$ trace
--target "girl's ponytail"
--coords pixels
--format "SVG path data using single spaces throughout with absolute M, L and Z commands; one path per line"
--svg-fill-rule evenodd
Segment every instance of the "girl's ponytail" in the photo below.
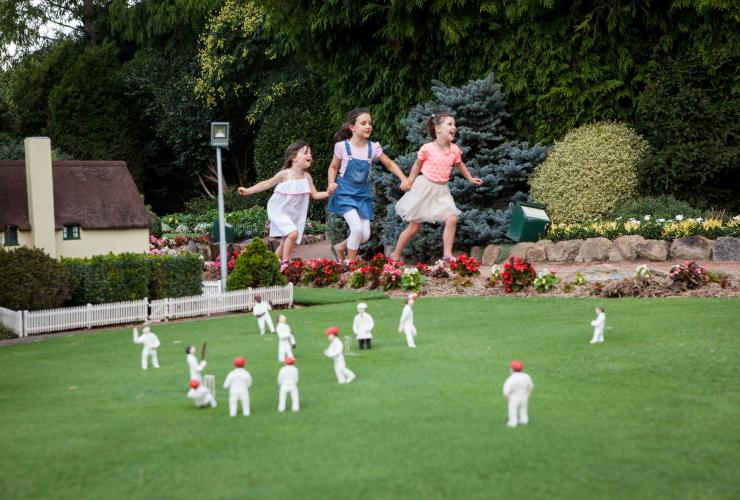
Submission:
M 349 125 L 354 125 L 358 117 L 363 114 L 370 114 L 369 108 L 355 108 L 348 113 L 346 117 L 345 121 L 335 135 L 335 141 L 340 142 L 352 138 L 352 132 Z
M 341 142 L 348 139 L 352 137 L 352 133 L 349 127 L 349 123 L 345 122 L 337 132 L 335 135 L 335 142 Z
M 450 117 L 454 119 L 454 117 L 451 113 L 445 112 L 439 112 L 431 115 L 428 119 L 426 125 L 427 131 L 430 137 L 434 140 L 436 140 L 436 126 L 442 123 L 446 117 Z

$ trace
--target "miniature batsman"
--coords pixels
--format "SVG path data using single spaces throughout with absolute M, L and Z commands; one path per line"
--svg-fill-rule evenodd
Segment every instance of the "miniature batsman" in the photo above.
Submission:
M 333 359 L 335 372 L 339 383 L 342 384 L 347 384 L 352 382 L 356 376 L 352 371 L 347 368 L 343 354 L 344 346 L 341 340 L 338 338 L 339 334 L 339 329 L 333 326 L 326 329 L 326 334 L 330 342 L 329 347 L 324 351 L 324 355 Z
M 591 324 L 594 328 L 593 336 L 590 344 L 600 343 L 604 342 L 604 331 L 606 318 L 605 316 L 605 312 L 603 307 L 597 307 L 595 311 L 597 315 L 596 319 L 591 322 Z
M 299 374 L 298 370 L 294 365 L 295 361 L 293 357 L 286 357 L 284 366 L 279 370 L 277 379 L 279 387 L 279 399 L 278 412 L 284 412 L 286 404 L 286 395 L 290 394 L 292 406 L 292 411 L 296 412 L 300 410 L 299 401 L 298 385 L 299 379 Z
M 510 363 L 511 373 L 503 385 L 503 394 L 508 403 L 508 417 L 507 426 L 512 427 L 528 424 L 528 399 L 534 387 L 531 377 L 527 374 L 523 372 L 523 365 L 521 361 L 515 360 Z
M 271 333 L 275 333 L 275 328 L 273 324 L 270 311 L 273 309 L 268 301 L 263 301 L 260 294 L 255 294 L 255 303 L 253 309 L 253 314 L 257 319 L 260 335 L 264 335 L 266 324 Z
M 276 331 L 279 340 L 278 345 L 278 362 L 284 362 L 287 357 L 293 357 L 292 349 L 296 347 L 296 341 L 293 335 L 290 327 L 287 323 L 287 319 L 284 315 L 280 315 L 278 319 L 278 323 Z
M 204 359 L 199 363 L 195 355 L 196 350 L 194 346 L 191 345 L 186 347 L 186 358 L 190 373 L 190 380 L 197 380 L 201 384 L 203 383 L 202 372 L 208 363 Z
M 403 309 L 398 329 L 399 333 L 405 334 L 408 347 L 414 348 L 416 347 L 414 339 L 417 333 L 413 320 L 413 311 L 412 307 L 417 297 L 416 293 L 408 295 L 406 304 Z
M 193 399 L 197 408 L 212 407 L 216 407 L 217 403 L 210 390 L 205 386 L 200 384 L 198 380 L 190 380 L 190 388 L 187 394 L 188 398 Z
M 241 401 L 243 416 L 250 416 L 250 408 L 249 389 L 252 384 L 252 379 L 250 374 L 244 368 L 246 362 L 244 358 L 240 356 L 234 359 L 234 368 L 227 376 L 224 383 L 224 389 L 229 389 L 229 413 L 230 417 L 236 417 L 238 404 Z
M 371 349 L 372 331 L 374 327 L 374 320 L 370 315 L 366 313 L 367 308 L 367 304 L 363 303 L 358 303 L 357 308 L 358 314 L 355 316 L 353 324 L 353 331 L 359 343 L 359 349 Z
M 148 326 L 144 326 L 143 333 L 139 336 L 138 329 L 134 326 L 133 333 L 133 342 L 136 344 L 143 344 L 141 359 L 141 368 L 145 370 L 148 368 L 148 358 L 151 357 L 152 366 L 155 368 L 159 368 L 157 353 L 157 349 L 160 345 L 160 342 L 157 336 L 152 332 Z

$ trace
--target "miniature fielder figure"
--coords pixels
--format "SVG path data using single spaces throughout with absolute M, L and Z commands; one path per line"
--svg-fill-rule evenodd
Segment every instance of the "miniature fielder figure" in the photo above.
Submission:
M 286 404 L 286 395 L 290 393 L 292 405 L 292 411 L 296 412 L 299 411 L 299 395 L 297 385 L 299 381 L 299 374 L 298 370 L 294 365 L 295 361 L 293 357 L 286 357 L 285 364 L 279 371 L 277 380 L 280 387 L 279 392 L 279 399 L 278 412 L 284 412 Z
M 202 376 L 202 372 L 208 363 L 204 359 L 199 363 L 195 355 L 196 350 L 194 346 L 190 345 L 186 347 L 186 358 L 187 362 L 190 372 L 190 380 L 197 380 L 201 385 L 203 381 Z
M 133 342 L 136 344 L 143 344 L 141 359 L 141 366 L 145 371 L 148 367 L 148 358 L 151 357 L 152 365 L 155 368 L 160 368 L 157 356 L 157 349 L 160 345 L 160 342 L 157 336 L 152 332 L 148 326 L 143 326 L 143 333 L 139 336 L 138 329 L 134 326 L 133 333 Z
M 353 331 L 358 341 L 360 349 L 371 349 L 372 331 L 374 327 L 374 321 L 372 317 L 365 312 L 367 308 L 367 304 L 363 303 L 358 303 L 357 308 L 358 314 L 355 316 L 353 324 Z
M 418 295 L 414 293 L 408 295 L 406 304 L 402 312 L 398 331 L 405 334 L 408 347 L 415 348 L 416 346 L 413 338 L 416 336 L 417 332 L 413 322 L 413 312 L 412 307 Z
M 531 377 L 527 374 L 523 372 L 523 365 L 521 361 L 515 360 L 510 363 L 511 371 L 512 372 L 503 385 L 503 394 L 508 403 L 508 416 L 507 427 L 515 427 L 519 424 L 524 425 L 528 424 L 528 399 L 534 387 Z
M 190 381 L 190 388 L 187 394 L 188 398 L 193 399 L 197 408 L 210 407 L 216 407 L 217 403 L 210 390 L 206 387 L 200 384 L 199 381 L 194 379 Z
M 604 342 L 603 336 L 605 325 L 605 312 L 603 307 L 600 306 L 595 309 L 597 315 L 596 319 L 591 322 L 591 326 L 595 327 L 592 339 L 590 343 L 592 344 Z
M 272 308 L 270 304 L 269 300 L 263 302 L 260 294 L 255 294 L 255 302 L 253 309 L 253 315 L 257 318 L 260 335 L 265 335 L 265 324 L 271 333 L 275 333 L 275 328 L 274 328 L 270 312 Z
M 342 384 L 347 384 L 352 382 L 356 376 L 352 371 L 347 368 L 343 354 L 344 347 L 341 340 L 339 340 L 339 329 L 333 326 L 326 329 L 326 334 L 329 339 L 330 343 L 329 347 L 324 351 L 324 355 L 333 359 L 335 372 L 339 383 Z
M 280 315 L 278 319 L 278 323 L 276 332 L 279 340 L 278 345 L 278 362 L 285 362 L 286 357 L 293 357 L 292 348 L 296 348 L 296 341 L 293 335 L 290 327 L 287 323 L 287 319 L 284 315 Z
M 224 383 L 224 388 L 229 390 L 229 413 L 230 417 L 236 417 L 238 402 L 241 401 L 243 416 L 250 416 L 250 408 L 249 389 L 252 384 L 252 379 L 250 374 L 244 368 L 246 360 L 240 356 L 234 359 L 234 368 L 227 376 Z

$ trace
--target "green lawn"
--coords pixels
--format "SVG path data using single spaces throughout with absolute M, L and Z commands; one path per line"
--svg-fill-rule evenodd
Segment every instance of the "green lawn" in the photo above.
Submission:
M 0 364 L 6 377 L 0 389 L 1 499 L 46 498 L 92 499 L 175 498 L 520 498 L 646 498 L 740 498 L 740 427 L 740 301 L 713 299 L 606 300 L 607 325 L 605 345 L 589 345 L 595 299 L 489 298 L 420 299 L 416 304 L 417 350 L 408 349 L 396 329 L 403 302 L 396 300 L 371 301 L 368 309 L 376 321 L 374 349 L 346 359 L 358 380 L 347 386 L 337 384 L 330 360 L 323 357 L 325 327 L 335 323 L 348 333 L 355 311 L 352 303 L 303 308 L 286 313 L 297 337 L 302 412 L 277 414 L 277 346 L 273 337 L 260 338 L 254 318 L 245 315 L 153 326 L 161 341 L 159 370 L 139 369 L 139 346 L 133 345 L 129 329 L 92 333 L 0 348 Z M 185 396 L 187 381 L 184 345 L 208 340 L 208 373 L 215 373 L 220 387 L 235 355 L 243 354 L 254 379 L 251 417 L 228 418 L 227 395 L 220 389 L 216 410 L 197 410 Z M 530 405 L 530 426 L 510 429 L 505 426 L 506 410 L 501 390 L 511 358 L 522 359 L 536 386 Z

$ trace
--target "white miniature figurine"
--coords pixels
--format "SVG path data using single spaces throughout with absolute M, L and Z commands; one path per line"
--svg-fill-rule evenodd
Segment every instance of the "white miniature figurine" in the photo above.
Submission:
M 604 337 L 603 337 L 606 319 L 605 312 L 603 307 L 600 306 L 595 309 L 597 315 L 596 319 L 591 322 L 591 326 L 595 327 L 592 339 L 590 343 L 592 344 L 604 342 Z
M 250 408 L 249 389 L 252 384 L 252 379 L 250 374 L 244 368 L 246 362 L 244 358 L 240 356 L 234 359 L 234 368 L 227 376 L 224 383 L 224 389 L 229 389 L 229 416 L 236 417 L 238 404 L 241 401 L 243 416 L 250 416 Z
M 534 387 L 531 377 L 527 374 L 523 372 L 523 365 L 521 361 L 515 360 L 510 363 L 511 371 L 512 372 L 503 385 L 503 394 L 508 403 L 508 416 L 507 427 L 514 427 L 528 424 L 528 399 Z
M 195 355 L 196 350 L 194 346 L 190 345 L 186 347 L 186 358 L 190 373 L 190 380 L 196 380 L 200 383 L 203 384 L 202 372 L 208 363 L 204 359 L 199 363 Z
M 139 336 L 138 329 L 134 326 L 133 333 L 133 342 L 136 344 L 143 344 L 141 359 L 141 368 L 145 370 L 148 368 L 148 358 L 151 357 L 152 365 L 155 368 L 159 368 L 157 353 L 157 349 L 160 345 L 160 342 L 157 336 L 152 332 L 148 326 L 144 326 L 143 333 Z
M 342 384 L 347 384 L 352 382 L 356 376 L 353 372 L 346 367 L 346 365 L 343 353 L 344 347 L 341 340 L 339 340 L 339 329 L 333 326 L 326 329 L 326 334 L 329 338 L 330 344 L 328 348 L 324 351 L 324 355 L 333 359 L 335 372 L 339 383 Z
M 374 327 L 374 321 L 372 317 L 365 312 L 367 309 L 367 304 L 363 303 L 358 303 L 357 308 L 358 314 L 355 316 L 353 324 L 353 331 L 359 343 L 359 349 L 371 349 L 372 331 Z
M 280 387 L 279 392 L 279 399 L 278 412 L 285 412 L 286 400 L 286 395 L 290 393 L 292 406 L 291 409 L 295 412 L 299 411 L 299 395 L 298 390 L 299 374 L 298 370 L 294 365 L 295 361 L 293 357 L 286 357 L 284 366 L 279 370 L 277 380 Z
M 418 295 L 414 293 L 408 295 L 406 304 L 403 309 L 399 325 L 398 331 L 405 334 L 408 347 L 414 348 L 416 347 L 414 339 L 417 333 L 413 320 L 413 312 L 412 307 Z
M 273 323 L 270 312 L 272 308 L 269 301 L 263 301 L 260 294 L 255 294 L 255 302 L 253 309 L 253 314 L 257 319 L 260 335 L 264 335 L 266 324 L 271 333 L 275 333 L 275 329 Z
M 208 388 L 200 384 L 198 380 L 190 380 L 190 388 L 187 394 L 188 398 L 193 399 L 197 408 L 210 407 L 216 407 L 217 405 L 216 401 L 211 392 Z
M 293 335 L 290 327 L 287 323 L 287 319 L 284 315 L 280 315 L 278 319 L 278 323 L 276 331 L 279 340 L 278 345 L 278 362 L 284 362 L 287 356 L 293 357 L 292 349 L 296 347 L 296 341 Z

